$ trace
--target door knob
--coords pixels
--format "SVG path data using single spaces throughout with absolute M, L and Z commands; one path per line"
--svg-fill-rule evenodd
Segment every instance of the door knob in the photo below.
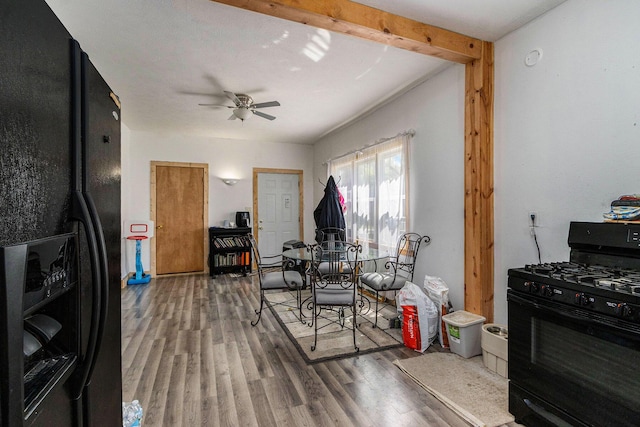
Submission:
M 260 230 L 264 229 L 263 228 L 261 225 L 259 228 L 258 226 L 259 230 Z

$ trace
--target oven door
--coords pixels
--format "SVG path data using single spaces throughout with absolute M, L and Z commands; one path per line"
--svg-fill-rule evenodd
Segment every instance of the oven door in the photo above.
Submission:
M 509 347 L 508 352 L 510 385 L 509 408 L 516 420 L 529 426 L 546 425 L 637 426 L 640 419 L 640 326 L 529 295 L 524 295 L 508 290 L 509 321 Z

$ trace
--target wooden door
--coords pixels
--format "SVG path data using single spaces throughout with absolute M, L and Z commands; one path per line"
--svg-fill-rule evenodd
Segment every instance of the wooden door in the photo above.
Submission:
M 282 253 L 282 246 L 285 241 L 301 239 L 302 233 L 302 223 L 301 219 L 302 205 L 301 187 L 302 183 L 301 171 L 264 170 L 257 173 L 257 201 L 257 205 L 254 211 L 256 215 L 254 222 L 254 229 L 257 224 L 257 234 L 260 253 L 264 256 L 278 255 Z
M 155 271 L 157 275 L 205 271 L 206 249 L 207 198 L 208 188 L 208 165 L 153 162 L 152 169 L 155 173 L 155 179 L 152 179 L 152 194 L 155 187 L 155 209 L 151 208 L 155 213 Z

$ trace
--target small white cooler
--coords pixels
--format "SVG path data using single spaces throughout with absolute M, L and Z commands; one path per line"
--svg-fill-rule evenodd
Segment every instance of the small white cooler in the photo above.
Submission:
M 470 358 L 470 357 L 482 354 L 481 337 L 482 325 L 486 319 L 485 317 L 464 311 L 456 311 L 449 314 L 443 315 L 442 319 L 445 323 L 447 327 L 447 334 L 451 351 L 465 358 Z

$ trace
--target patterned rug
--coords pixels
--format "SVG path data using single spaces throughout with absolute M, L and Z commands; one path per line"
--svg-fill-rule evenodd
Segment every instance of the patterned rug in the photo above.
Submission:
M 325 319 L 319 317 L 318 324 L 318 337 L 315 351 L 310 351 L 314 340 L 314 329 L 311 319 L 312 312 L 309 303 L 303 303 L 302 317 L 303 323 L 298 319 L 299 311 L 293 308 L 296 304 L 295 293 L 287 292 L 267 293 L 266 298 L 270 309 L 307 364 L 312 364 L 340 358 L 345 358 L 403 346 L 401 329 L 389 328 L 389 320 L 395 316 L 395 307 L 387 307 L 379 314 L 378 327 L 372 328 L 375 317 L 373 305 L 369 306 L 369 301 L 365 300 L 365 306 L 356 317 L 358 328 L 356 332 L 356 343 L 359 348 L 359 352 L 355 352 L 351 327 L 353 319 L 348 308 L 344 328 Z M 303 301 L 309 301 L 311 295 L 309 291 L 303 291 Z M 337 313 L 329 312 L 326 316 L 331 319 L 337 318 Z

